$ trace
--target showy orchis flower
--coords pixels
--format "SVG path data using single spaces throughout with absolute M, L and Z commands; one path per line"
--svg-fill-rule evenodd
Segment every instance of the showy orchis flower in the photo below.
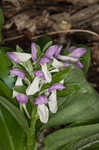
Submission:
M 28 101 L 28 96 L 22 93 L 18 93 L 17 97 L 16 95 L 16 99 L 20 104 L 20 106 L 21 104 L 28 118 L 31 118 L 29 112 L 27 111 L 26 104 Z
M 83 56 L 86 52 L 85 48 L 77 48 L 73 50 L 71 54 L 71 56 L 75 58 L 79 58 Z
M 21 78 L 24 79 L 25 77 L 25 73 L 21 70 L 17 68 L 12 69 L 10 71 L 11 75 L 16 75 Z
M 46 80 L 47 82 L 51 82 L 52 78 L 51 74 L 47 67 L 47 63 L 51 62 L 50 61 L 50 59 L 46 57 L 44 57 L 40 59 L 39 63 L 41 66 L 43 72 Z
M 35 100 L 35 104 L 40 104 L 40 105 L 48 103 L 48 98 L 45 96 L 38 96 Z
M 20 93 L 16 96 L 16 100 L 20 103 L 23 104 L 26 104 L 28 101 L 28 96 L 22 93 Z
M 37 52 L 36 45 L 37 44 L 33 43 L 31 45 L 32 59 L 34 62 L 35 62 L 37 58 Z
M 53 59 L 52 66 L 56 68 L 57 69 L 61 68 L 65 66 L 67 67 L 66 62 L 67 61 L 69 61 L 76 64 L 81 68 L 83 68 L 83 65 L 80 63 L 79 58 L 83 56 L 85 54 L 86 50 L 83 48 L 77 48 L 73 46 L 68 49 L 71 53 L 70 52 L 69 56 L 64 56 L 60 55 L 61 49 L 62 51 L 62 46 L 58 45 L 52 45 L 54 46 L 50 46 L 47 51 L 46 50 L 45 56 L 50 59 Z M 65 64 L 64 62 L 65 60 Z
M 62 49 L 62 46 L 57 45 L 53 45 L 52 47 L 51 45 L 45 53 L 45 56 L 49 58 L 52 58 L 53 56 L 57 57 L 60 53 Z
M 58 109 L 57 100 L 56 90 L 61 90 L 65 88 L 66 88 L 63 84 L 59 83 L 54 83 L 48 90 L 49 94 L 50 92 L 51 94 L 48 99 L 47 97 L 43 95 L 44 96 L 38 96 L 35 100 L 35 104 L 39 105 L 38 106 L 38 109 L 37 110 L 40 117 L 41 122 L 46 123 L 48 121 L 49 113 L 47 106 L 44 104 L 47 104 L 48 103 L 50 111 L 53 113 L 56 113 Z
M 15 62 L 20 64 L 20 63 L 28 61 L 32 56 L 30 56 L 32 55 L 27 53 L 13 52 L 8 52 L 7 54 L 9 58 L 13 60 Z
M 77 65 L 78 67 L 83 68 L 83 64 L 81 63 L 79 59 L 81 58 L 79 57 L 82 57 L 86 52 L 85 48 L 81 48 L 71 47 L 70 49 L 69 47 L 69 51 L 72 52 L 68 55 L 70 56 L 63 56 L 59 55 L 58 58 L 59 59 L 63 61 L 65 61 L 64 64 L 67 68 L 69 65 L 70 63 L 71 65 L 71 61 L 73 65 L 73 63 Z M 71 67 L 74 68 L 74 67 L 75 66 Z M 67 62 L 66 63 L 66 61 L 67 61 Z
M 35 100 L 35 104 L 37 104 L 38 105 L 37 110 L 38 114 L 40 118 L 41 122 L 46 123 L 47 123 L 49 115 L 49 112 L 47 106 L 44 104 L 48 103 L 49 100 L 48 99 L 46 96 L 38 96 Z
M 84 66 L 79 60 L 77 63 L 76 61 L 77 66 L 81 68 L 85 67 Z
M 43 79 L 44 81 L 45 79 L 45 78 L 44 74 L 42 70 L 34 70 L 33 73 L 37 76 Z
M 59 83 L 55 83 L 47 90 L 50 92 L 54 91 L 55 90 L 61 90 L 65 88 L 66 88 L 63 84 Z
M 39 64 L 43 64 L 48 63 L 51 61 L 50 59 L 46 57 L 42 57 L 39 62 Z
M 21 70 L 17 68 L 13 68 L 15 69 L 10 70 L 10 74 L 13 75 L 17 76 L 17 79 L 15 83 L 15 86 L 22 86 L 23 84 L 22 79 L 25 79 L 26 75 L 25 77 L 25 73 Z M 14 90 L 13 91 L 13 98 L 17 96 L 18 92 Z
M 60 45 L 53 45 L 48 48 L 45 53 L 44 55 L 42 52 L 43 57 L 38 58 L 37 49 L 37 45 L 34 43 L 32 43 L 31 46 L 31 54 L 27 53 L 12 52 L 8 52 L 7 54 L 10 59 L 15 62 L 19 64 L 16 65 L 22 65 L 26 71 L 27 74 L 25 76 L 25 73 L 21 70 L 18 68 L 14 68 L 10 70 L 10 75 L 16 76 L 17 78 L 16 82 L 15 83 L 15 87 L 18 86 L 24 86 L 24 82 L 25 83 L 26 89 L 24 92 L 25 93 L 20 93 L 14 90 L 16 89 L 14 87 L 13 93 L 13 97 L 16 97 L 16 99 L 25 111 L 28 117 L 30 118 L 30 116 L 26 108 L 26 105 L 28 101 L 32 96 L 36 96 L 35 100 L 33 100 L 36 108 L 36 104 L 37 106 L 37 112 L 40 118 L 41 122 L 46 123 L 47 123 L 49 116 L 49 111 L 52 113 L 56 113 L 58 109 L 57 98 L 57 94 L 58 90 L 62 90 L 66 88 L 64 79 L 63 79 L 60 81 L 55 83 L 54 84 L 52 80 L 53 78 L 53 74 L 62 70 L 63 70 L 64 67 L 68 67 L 71 63 L 72 65 L 73 70 L 74 68 L 73 64 L 77 64 L 81 69 L 83 66 L 80 61 L 80 57 L 81 57 L 85 54 L 86 50 L 83 48 L 81 48 L 71 47 L 68 51 L 69 54 L 66 56 L 61 55 L 62 46 Z M 44 83 L 45 84 L 52 85 L 48 88 L 43 87 Z M 14 62 L 13 64 L 16 66 Z
M 54 56 L 58 47 L 57 45 L 52 45 L 54 46 L 51 46 L 46 50 L 45 55 L 46 57 L 51 58 Z

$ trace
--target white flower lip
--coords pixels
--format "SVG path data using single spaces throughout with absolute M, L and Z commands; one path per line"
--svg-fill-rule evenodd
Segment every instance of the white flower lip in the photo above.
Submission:
M 47 66 L 46 62 L 45 64 L 41 65 L 43 73 L 44 73 L 45 78 L 48 83 L 52 81 L 52 77 L 50 72 L 47 67 Z
M 49 112 L 47 106 L 44 104 L 40 105 L 38 105 L 37 110 L 38 114 L 40 117 L 41 122 L 46 123 L 48 122 L 49 114 Z
M 15 85 L 16 86 L 22 86 L 23 85 L 22 78 L 18 77 L 17 78 Z M 17 91 L 13 90 L 13 95 L 12 96 L 13 98 L 17 96 L 18 94 L 18 92 Z
M 76 62 L 78 61 L 78 58 L 74 58 L 70 56 L 66 56 L 58 55 L 58 59 L 63 61 L 67 61 Z
M 36 76 L 32 82 L 28 87 L 26 90 L 26 94 L 29 95 L 33 95 L 40 90 L 40 81 L 41 79 L 40 78 Z
M 56 60 L 58 59 L 53 58 L 52 66 L 56 68 L 57 69 L 65 66 L 64 65 L 61 61 Z
M 57 100 L 56 91 L 57 90 L 53 91 L 49 97 L 49 103 L 48 101 L 49 108 L 52 113 L 56 113 L 58 109 Z

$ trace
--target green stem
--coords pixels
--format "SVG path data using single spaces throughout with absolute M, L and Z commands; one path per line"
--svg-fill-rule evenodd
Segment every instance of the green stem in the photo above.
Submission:
M 32 112 L 31 118 L 31 122 L 29 130 L 27 137 L 27 150 L 34 150 L 36 142 L 35 133 L 35 127 L 37 119 L 36 107 L 34 105 Z

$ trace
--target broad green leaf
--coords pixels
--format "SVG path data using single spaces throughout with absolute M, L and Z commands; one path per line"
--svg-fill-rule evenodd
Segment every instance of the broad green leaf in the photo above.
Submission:
M 9 75 L 7 76 L 3 79 L 3 80 L 5 84 L 6 84 L 9 89 L 13 89 L 15 81 L 15 78 Z
M 26 136 L 23 129 L 20 126 L 17 122 L 11 115 L 8 111 L 1 106 L 0 109 L 2 112 L 2 117 L 0 114 L 0 146 L 1 150 L 23 150 L 25 149 L 26 141 Z M 4 120 L 4 125 L 1 124 L 1 119 Z M 7 129 L 4 128 L 6 127 Z M 8 146 L 11 145 L 10 147 Z
M 8 77 L 9 72 L 9 68 L 11 65 L 11 63 L 7 56 L 2 52 L 0 52 L 0 78 L 4 79 L 7 75 Z
M 11 114 L 18 123 L 24 130 L 27 134 L 28 126 L 28 124 L 26 120 L 24 114 L 23 116 L 22 112 L 20 112 L 18 108 L 11 103 L 5 98 L 1 96 L 0 97 L 0 104 Z
M 5 119 L 1 110 L 0 111 L 0 148 L 3 150 L 15 150 L 14 144 L 10 133 Z
M 72 143 L 85 138 L 94 135 L 92 134 L 96 134 L 99 133 L 99 124 L 95 124 L 93 125 L 89 125 L 76 127 L 68 128 L 61 129 L 55 132 L 50 134 L 46 137 L 45 136 L 44 143 L 44 147 L 40 149 L 43 150 L 60 150 L 63 145 L 64 147 L 64 145 Z M 65 149 L 68 150 L 70 149 Z M 73 148 L 72 150 L 74 150 Z M 76 148 L 75 150 L 77 150 Z
M 4 82 L 0 80 L 0 95 L 2 96 L 9 97 L 10 98 L 12 94 L 11 95 L 11 90 L 6 86 Z
M 13 78 L 9 76 L 9 72 L 11 65 L 12 65 L 10 60 L 6 55 L 5 53 L 0 51 L 0 79 L 2 79 L 6 85 L 10 88 L 12 88 L 14 84 L 14 78 Z
M 83 72 L 78 68 L 74 70 L 73 70 L 70 72 L 65 80 L 65 86 L 67 82 L 69 86 L 69 83 L 73 84 L 74 83 L 80 87 L 81 88 L 77 91 L 79 92 L 70 93 L 70 95 L 63 97 L 58 97 L 58 107 L 59 105 L 58 111 L 55 115 L 51 115 L 51 116 L 48 122 L 45 126 L 45 127 L 61 125 L 61 124 L 70 123 L 77 123 L 92 122 L 93 120 L 93 123 L 96 122 L 98 123 L 99 117 L 99 100 L 99 96 L 96 92 L 88 83 L 85 79 Z
M 95 148 L 94 150 L 96 150 L 96 146 L 97 146 L 97 148 L 99 149 L 99 133 L 96 133 L 95 135 L 91 135 L 91 136 L 89 136 L 89 137 L 79 140 L 78 142 L 75 143 L 75 144 L 72 144 L 72 146 L 69 147 L 68 149 L 67 148 L 66 149 L 64 148 L 64 150 L 79 150 L 80 148 L 81 150 L 89 149 L 92 150 L 93 149 L 93 147 Z M 97 145 L 96 144 L 97 144 Z

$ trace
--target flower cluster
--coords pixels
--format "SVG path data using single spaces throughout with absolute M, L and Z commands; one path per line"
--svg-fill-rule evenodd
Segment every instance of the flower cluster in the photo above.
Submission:
M 60 54 L 62 49 L 62 46 L 58 45 L 53 45 L 48 48 L 45 53 L 43 57 L 40 58 L 39 63 L 37 60 L 38 60 L 37 55 L 37 48 L 35 43 L 32 43 L 31 46 L 31 54 L 27 53 L 15 52 L 8 52 L 7 54 L 10 59 L 15 62 L 19 64 L 24 66 L 23 64 L 29 60 L 32 60 L 33 63 L 31 64 L 35 66 L 36 62 L 37 61 L 39 65 L 39 67 L 32 71 L 32 74 L 34 74 L 34 77 L 32 83 L 28 82 L 28 86 L 25 93 L 20 93 L 14 90 L 13 91 L 13 97 L 16 97 L 16 99 L 23 107 L 29 118 L 30 116 L 26 108 L 26 103 L 28 102 L 29 98 L 29 96 L 34 95 L 38 93 L 38 95 L 35 99 L 33 104 L 37 105 L 37 111 L 40 118 L 41 122 L 46 123 L 47 123 L 49 115 L 49 109 L 52 113 L 56 113 L 58 109 L 57 100 L 57 90 L 61 90 L 67 87 L 64 84 L 64 80 L 54 83 L 52 81 L 52 74 L 56 72 L 58 72 L 62 70 L 62 68 L 67 67 L 71 64 L 76 64 L 80 67 L 83 68 L 83 64 L 80 61 L 80 57 L 81 57 L 85 54 L 86 50 L 84 48 L 80 48 L 72 47 L 68 49 L 69 53 L 69 55 L 68 56 L 64 56 Z M 17 76 L 16 83 L 15 81 L 15 86 L 23 86 L 23 80 L 28 80 L 24 72 L 18 68 L 14 68 L 10 70 L 10 74 L 16 76 Z M 42 86 L 46 83 L 50 83 L 50 87 L 46 89 L 42 92 L 41 90 Z M 50 69 L 48 66 L 50 62 L 51 66 Z M 75 66 L 71 67 L 74 68 L 74 67 Z

